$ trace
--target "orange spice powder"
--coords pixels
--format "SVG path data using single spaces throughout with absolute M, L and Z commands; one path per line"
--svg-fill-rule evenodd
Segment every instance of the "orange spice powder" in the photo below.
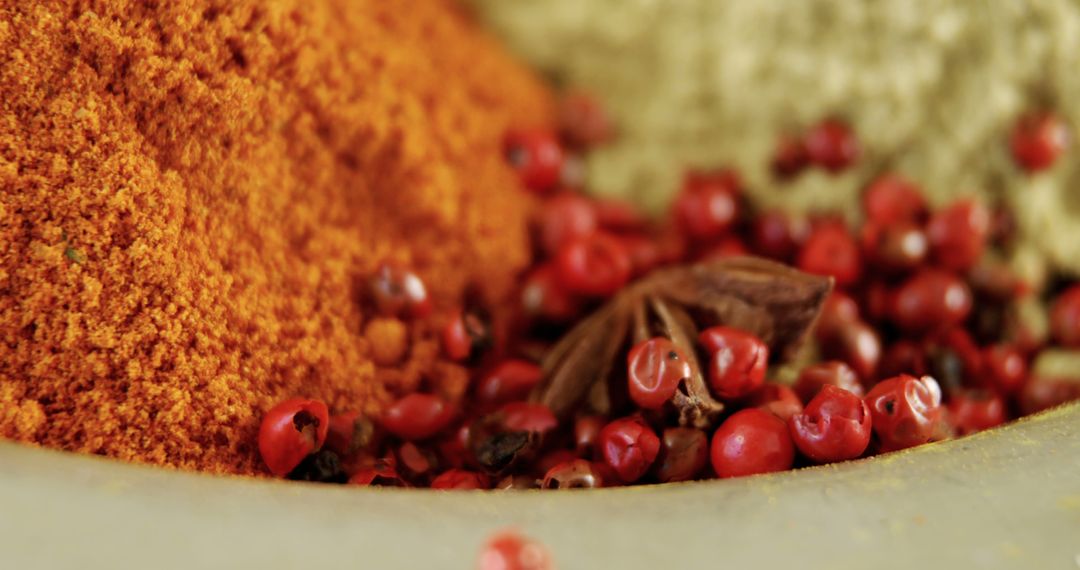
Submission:
M 292 396 L 321 397 L 334 409 L 373 412 L 394 392 L 435 374 L 459 385 L 463 371 L 440 359 L 431 323 L 374 322 L 359 300 L 366 278 L 385 259 L 412 266 L 425 280 L 439 310 L 453 306 L 466 286 L 478 286 L 492 301 L 505 297 L 515 272 L 527 263 L 526 200 L 500 154 L 500 139 L 509 125 L 545 124 L 550 120 L 550 99 L 539 81 L 500 51 L 452 2 L 441 0 L 121 1 L 0 1 L 0 437 L 178 468 L 247 474 L 263 472 L 253 441 L 261 414 L 278 400 Z

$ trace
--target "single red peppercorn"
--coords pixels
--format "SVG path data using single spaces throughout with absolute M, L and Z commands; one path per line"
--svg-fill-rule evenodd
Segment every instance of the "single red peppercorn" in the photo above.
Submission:
M 551 467 L 545 474 L 541 484 L 541 489 L 555 489 L 598 488 L 604 485 L 602 477 L 591 462 L 581 459 L 572 459 Z
M 533 432 L 541 434 L 557 427 L 558 423 L 556 418 L 549 408 L 542 404 L 522 402 L 512 402 L 503 406 L 499 411 L 502 418 L 502 425 L 506 430 Z
M 739 184 L 734 174 L 729 171 L 720 171 L 707 173 L 691 172 L 686 175 L 681 192 L 675 199 L 674 208 L 676 219 L 680 227 L 690 238 L 700 241 L 707 241 L 715 239 L 726 233 L 736 221 L 739 213 L 738 192 Z
M 1010 144 L 1013 157 L 1018 166 L 1030 172 L 1042 171 L 1051 167 L 1068 146 L 1070 137 L 1067 126 L 1063 120 L 1051 113 L 1039 112 L 1022 116 L 1017 122 L 1011 135 Z
M 758 214 L 753 221 L 751 226 L 753 250 L 761 255 L 780 261 L 789 261 L 798 252 L 810 234 L 810 225 L 806 218 L 800 216 L 790 215 L 780 210 L 768 210 Z
M 470 312 L 456 311 L 441 331 L 443 352 L 448 359 L 459 362 L 466 361 L 474 357 L 492 344 L 488 326 L 476 315 Z
M 917 185 L 895 174 L 886 174 L 877 178 L 864 190 L 862 204 L 868 222 L 887 226 L 897 223 L 904 222 L 917 224 L 923 221 L 928 211 L 928 207 L 926 201 Z
M 798 256 L 797 265 L 803 271 L 817 275 L 832 276 L 839 287 L 847 287 L 857 282 L 862 274 L 862 263 L 858 244 L 845 226 L 839 223 L 828 222 L 819 225 L 811 233 Z
M 827 358 L 843 361 L 864 381 L 868 381 L 874 378 L 880 361 L 882 349 L 880 336 L 875 328 L 862 321 L 857 321 L 848 324 L 840 329 L 835 335 L 824 340 L 821 347 L 823 355 Z
M 726 478 L 789 470 L 794 462 L 794 445 L 786 423 L 773 414 L 756 408 L 748 408 L 735 413 L 724 421 L 716 431 L 713 437 L 711 447 L 711 460 L 714 470 L 719 477 Z
M 709 440 L 705 432 L 699 429 L 684 427 L 672 427 L 664 430 L 660 443 L 659 453 L 655 463 L 654 473 L 658 481 L 663 483 L 693 480 L 701 473 L 708 461 L 709 453 Z
M 576 452 L 581 456 L 589 458 L 595 455 L 597 442 L 599 441 L 599 435 L 605 424 L 605 420 L 600 416 L 590 415 L 576 418 L 574 430 Z
M 959 200 L 933 214 L 927 225 L 926 233 L 934 259 L 943 268 L 960 272 L 969 270 L 978 262 L 987 245 L 991 227 L 991 211 L 976 200 Z
M 970 314 L 973 304 L 972 293 L 964 281 L 949 272 L 928 268 L 920 271 L 903 283 L 897 290 L 892 299 L 892 307 L 890 312 L 893 322 L 907 333 L 922 333 L 934 328 L 948 328 L 962 323 Z
M 763 386 L 749 395 L 746 401 L 747 407 L 757 407 L 774 414 L 786 422 L 790 417 L 803 411 L 803 404 L 796 392 L 789 386 L 772 382 L 766 382 Z
M 819 341 L 833 336 L 850 323 L 859 321 L 859 307 L 851 296 L 839 290 L 835 290 L 830 293 L 823 305 L 816 324 L 815 335 Z
M 958 435 L 966 435 L 985 430 L 1000 425 L 1006 421 L 1006 405 L 1000 395 L 990 391 L 978 389 L 955 392 L 951 395 L 947 404 L 948 416 Z
M 802 401 L 808 403 L 826 386 L 834 386 L 850 392 L 860 397 L 864 396 L 864 390 L 855 371 L 845 363 L 840 361 L 828 361 L 804 367 L 792 389 Z
M 855 163 L 861 154 L 859 142 L 855 134 L 847 124 L 835 119 L 826 119 L 809 130 L 804 137 L 804 143 L 809 161 L 833 174 L 843 171 Z
M 792 178 L 803 171 L 811 163 L 808 151 L 802 138 L 789 135 L 782 135 L 778 140 L 771 163 L 771 169 L 775 176 L 783 180 Z
M 272 474 L 279 477 L 284 477 L 300 464 L 304 458 L 320 449 L 326 441 L 329 427 L 329 413 L 326 405 L 322 401 L 294 398 L 278 403 L 263 416 L 258 435 L 258 445 L 261 457 Z
M 540 367 L 534 363 L 518 359 L 508 359 L 497 364 L 480 379 L 475 391 L 477 401 L 485 407 L 492 407 L 518 400 L 523 400 L 542 379 L 543 373 Z
M 662 337 L 656 337 L 637 344 L 629 351 L 627 361 L 627 372 L 629 395 L 635 404 L 644 409 L 659 409 L 672 398 L 680 382 L 690 377 L 691 369 L 687 356 L 669 339 Z
M 628 253 L 619 239 L 604 233 L 595 233 L 566 244 L 560 251 L 556 259 L 556 274 L 559 283 L 566 291 L 582 295 L 602 297 L 612 295 L 624 286 L 630 279 L 633 267 Z
M 442 473 L 432 480 L 430 487 L 433 489 L 439 489 L 448 490 L 452 489 L 459 490 L 468 490 L 487 489 L 491 486 L 486 476 L 479 473 L 461 469 L 451 469 Z
M 406 440 L 423 440 L 435 435 L 449 425 L 455 414 L 453 407 L 440 398 L 432 394 L 412 393 L 403 397 L 387 407 L 383 412 L 380 419 L 381 424 L 389 433 Z
M 414 273 L 392 263 L 382 263 L 369 280 L 370 295 L 379 313 L 388 316 L 422 318 L 430 314 L 432 308 L 432 304 L 423 281 Z
M 888 225 L 869 223 L 863 226 L 861 233 L 863 252 L 866 259 L 876 267 L 889 272 L 899 272 L 908 271 L 921 265 L 927 257 L 929 245 L 926 235 L 921 228 L 910 222 L 898 222 Z
M 437 449 L 439 453 L 440 464 L 452 468 L 461 468 L 471 463 L 471 457 L 468 451 L 469 441 L 471 430 L 471 421 L 466 421 L 437 443 Z
M 578 194 L 568 192 L 559 194 L 545 201 L 538 212 L 536 224 L 539 244 L 548 256 L 555 256 L 563 246 L 578 239 L 585 238 L 597 231 L 598 223 L 596 212 L 592 201 Z
M 489 540 L 482 549 L 478 565 L 480 570 L 553 570 L 554 566 L 549 553 L 540 543 L 525 537 L 513 530 L 499 532 Z
M 631 483 L 642 477 L 649 469 L 655 460 L 659 451 L 660 441 L 655 432 L 639 420 L 631 418 L 612 420 L 599 434 L 599 448 L 604 462 L 612 468 L 623 483 Z
M 981 365 L 982 385 L 995 391 L 1007 395 L 1016 394 L 1022 387 L 1027 378 L 1028 370 L 1027 363 L 1022 353 L 1013 346 L 1002 344 L 998 344 L 983 348 L 981 354 Z
M 560 284 L 554 264 L 542 264 L 534 269 L 524 280 L 521 293 L 521 301 L 524 314 L 529 317 L 554 323 L 563 323 L 573 320 L 581 311 L 581 304 L 578 299 Z
M 709 385 L 717 397 L 728 400 L 740 398 L 760 387 L 763 383 L 768 364 L 769 352 L 767 345 L 755 336 L 744 331 L 728 327 L 718 326 L 703 330 L 699 336 L 699 342 L 709 354 L 707 369 Z
M 562 94 L 558 101 L 557 114 L 561 134 L 571 145 L 581 148 L 585 148 L 601 144 L 610 140 L 615 132 L 614 125 L 599 100 L 590 94 L 579 91 L 573 91 Z
M 817 463 L 826 463 L 853 459 L 863 454 L 869 444 L 872 432 L 872 420 L 867 406 L 858 395 L 834 385 L 826 385 L 810 402 L 803 413 L 793 416 L 789 422 L 789 428 L 795 445 L 803 455 Z
M 929 441 L 933 435 L 941 418 L 941 391 L 937 381 L 927 375 L 919 378 L 902 375 L 879 382 L 865 398 L 873 423 L 873 428 L 881 443 L 883 451 L 891 451 L 920 445 Z
M 512 131 L 508 133 L 504 141 L 504 151 L 508 161 L 517 171 L 520 179 L 526 188 L 537 193 L 545 193 L 553 189 L 559 182 L 565 160 L 565 154 L 554 133 L 545 129 Z
M 1050 314 L 1050 326 L 1053 337 L 1061 345 L 1067 347 L 1080 347 L 1080 285 L 1073 285 L 1054 300 Z
M 349 478 L 348 484 L 352 485 L 363 486 L 404 487 L 409 487 L 409 485 L 397 472 L 394 461 L 390 460 L 377 460 L 373 466 L 360 469 Z

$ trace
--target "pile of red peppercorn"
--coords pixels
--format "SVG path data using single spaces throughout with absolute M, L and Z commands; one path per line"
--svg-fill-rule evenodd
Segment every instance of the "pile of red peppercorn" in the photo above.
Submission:
M 595 102 L 576 94 L 564 102 L 562 135 L 540 130 L 510 133 L 506 145 L 507 160 L 519 171 L 523 185 L 542 199 L 533 224 L 536 263 L 522 279 L 519 311 L 498 328 L 484 311 L 469 305 L 452 316 L 441 334 L 445 358 L 469 365 L 474 374 L 464 403 L 455 404 L 434 393 L 405 393 L 377 418 L 330 414 L 323 403 L 298 399 L 284 402 L 266 414 L 259 436 L 259 448 L 271 473 L 296 479 L 447 489 L 585 488 L 741 476 L 864 457 L 975 432 L 1080 397 L 1080 382 L 1029 376 L 1029 363 L 1047 345 L 1080 349 L 1080 285 L 1067 284 L 1047 294 L 1051 340 L 1037 339 L 1010 311 L 1020 299 L 1037 294 L 987 251 L 1009 248 L 1008 216 L 974 200 L 961 199 L 932 212 L 916 184 L 896 174 L 883 174 L 864 189 L 861 227 L 854 230 L 834 216 L 798 217 L 777 210 L 752 212 L 742 198 L 740 179 L 734 171 L 690 172 L 667 220 L 653 224 L 628 204 L 587 198 L 574 188 L 575 155 L 611 137 L 612 128 Z M 711 395 L 727 407 L 724 416 L 708 430 L 677 425 L 663 411 L 690 372 L 688 356 L 667 337 L 650 338 L 624 350 L 626 388 L 632 407 L 615 418 L 584 414 L 563 423 L 546 407 L 528 400 L 545 375 L 537 363 L 555 339 L 633 280 L 660 266 L 751 254 L 794 265 L 807 273 L 831 276 L 837 286 L 823 308 L 813 335 L 819 358 L 799 370 L 793 384 L 770 380 L 770 347 L 747 332 L 719 325 L 702 330 L 695 346 Z M 827 119 L 800 137 L 783 137 L 771 165 L 780 177 L 791 177 L 812 164 L 834 173 L 849 167 L 861 155 L 854 131 L 840 120 Z M 1051 166 L 1067 140 L 1051 115 L 1023 118 L 1009 141 L 1019 166 L 1031 172 Z M 385 267 L 372 281 L 372 299 L 396 313 L 420 317 L 431 311 L 422 283 L 409 271 Z M 503 451 L 521 449 L 526 441 L 543 441 L 536 453 L 507 464 Z

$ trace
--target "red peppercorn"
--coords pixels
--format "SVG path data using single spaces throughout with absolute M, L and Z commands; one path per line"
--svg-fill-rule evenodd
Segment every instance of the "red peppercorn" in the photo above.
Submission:
M 422 318 L 430 314 L 432 308 L 432 304 L 423 281 L 414 273 L 391 263 L 383 263 L 376 271 L 369 281 L 369 288 L 372 300 L 380 314 L 387 316 Z
M 911 222 L 897 222 L 887 225 L 871 223 L 864 225 L 861 231 L 863 252 L 866 259 L 880 269 L 891 272 L 908 271 L 921 265 L 927 256 L 929 248 L 928 240 L 923 230 Z
M 672 427 L 664 430 L 660 443 L 660 447 L 654 470 L 657 480 L 662 483 L 692 480 L 701 473 L 708 461 L 709 451 L 709 442 L 708 437 L 704 431 L 698 429 L 682 427 Z
M 553 449 L 542 456 L 536 461 L 535 466 L 537 472 L 542 475 L 546 473 L 552 468 L 560 464 L 579 459 L 573 451 L 566 449 Z
M 512 402 L 502 407 L 499 412 L 502 417 L 502 424 L 505 429 L 512 431 L 523 431 L 539 433 L 543 433 L 555 428 L 558 423 L 554 415 L 548 407 L 542 404 L 538 404 L 522 402 Z
M 521 535 L 514 531 L 504 531 L 491 538 L 483 547 L 478 565 L 480 570 L 553 570 L 554 565 L 548 552 L 542 545 Z
M 565 245 L 560 251 L 555 261 L 558 282 L 566 291 L 587 296 L 609 296 L 621 289 L 629 280 L 633 269 L 629 255 L 621 241 L 610 235 L 602 233 L 595 233 L 589 236 L 579 239 Z
M 451 489 L 462 490 L 488 489 L 490 486 L 488 479 L 484 475 L 474 472 L 461 469 L 451 469 L 442 473 L 432 480 L 430 487 L 433 489 L 442 489 L 447 490 Z
M 480 379 L 475 392 L 478 402 L 487 407 L 497 406 L 513 401 L 524 399 L 541 380 L 543 375 L 541 368 L 537 365 L 527 361 L 516 359 L 510 359 L 501 362 L 489 371 Z
M 478 354 L 491 344 L 490 330 L 479 317 L 470 312 L 456 311 L 442 330 L 442 345 L 444 355 L 451 360 L 459 362 L 467 361 Z
M 884 451 L 891 451 L 920 445 L 929 441 L 934 434 L 941 416 L 941 389 L 932 377 L 926 376 L 919 378 L 902 375 L 879 382 L 866 397 L 865 401 L 870 411 L 874 431 L 880 440 Z
M 604 485 L 603 478 L 590 462 L 582 459 L 571 459 L 552 467 L 546 472 L 540 487 L 546 489 L 598 488 Z
M 789 261 L 802 246 L 810 234 L 810 225 L 804 217 L 790 215 L 780 210 L 768 210 L 757 215 L 754 219 L 751 227 L 754 251 L 764 256 L 780 261 Z
M 599 440 L 599 435 L 605 424 L 604 418 L 597 416 L 583 416 L 576 419 L 574 429 L 576 452 L 580 455 L 586 457 L 590 457 L 595 454 L 596 445 Z
M 691 238 L 701 241 L 713 240 L 725 234 L 735 222 L 739 214 L 738 193 L 738 181 L 730 171 L 722 171 L 714 173 L 687 173 L 682 189 L 674 204 L 676 218 L 681 229 Z
M 1061 345 L 1067 347 L 1080 347 L 1080 285 L 1073 285 L 1054 300 L 1050 315 L 1050 326 L 1053 337 Z
M 614 126 L 601 103 L 592 95 L 578 91 L 564 93 L 560 98 L 558 104 L 558 117 L 561 133 L 566 141 L 575 146 L 585 148 L 604 143 L 611 139 L 614 133 Z
M 593 203 L 579 194 L 567 192 L 554 196 L 543 203 L 538 213 L 537 224 L 538 240 L 544 252 L 550 256 L 557 254 L 563 246 L 578 239 L 587 237 L 598 230 L 598 222 Z
M 947 405 L 950 419 L 958 435 L 966 435 L 998 426 L 1006 421 L 1006 405 L 1002 398 L 995 393 L 984 390 L 962 390 L 952 394 Z
M 398 447 L 396 455 L 396 465 L 398 472 L 414 483 L 426 481 L 437 468 L 437 459 L 433 453 L 427 449 L 418 446 L 412 442 L 406 442 Z
M 555 323 L 569 322 L 581 312 L 580 301 L 560 285 L 554 264 L 544 264 L 535 268 L 524 280 L 521 295 L 522 308 L 525 316 Z
M 928 208 L 926 201 L 917 185 L 895 174 L 886 174 L 876 178 L 863 192 L 863 209 L 868 222 L 885 226 L 903 222 L 919 224 L 925 218 Z
M 713 261 L 728 258 L 748 255 L 749 251 L 741 239 L 735 236 L 726 236 L 717 243 L 706 250 L 700 257 L 702 261 Z
M 845 226 L 839 223 L 829 222 L 820 225 L 813 230 L 798 256 L 797 265 L 803 271 L 818 275 L 831 276 L 835 279 L 837 286 L 844 287 L 850 286 L 858 281 L 862 272 L 862 264 L 858 244 Z
M 384 410 L 380 419 L 381 425 L 389 432 L 396 436 L 406 440 L 423 440 L 435 435 L 449 425 L 455 414 L 454 408 L 436 395 L 417 393 L 413 393 L 405 396 L 393 403 Z
M 699 341 L 710 355 L 707 366 L 709 384 L 714 394 L 719 398 L 729 400 L 739 398 L 748 394 L 763 385 L 769 357 L 769 349 L 762 341 L 752 334 L 734 328 L 718 326 L 701 331 Z
M 925 332 L 933 328 L 948 328 L 962 323 L 970 313 L 973 305 L 972 293 L 964 281 L 950 273 L 935 269 L 924 269 L 917 273 L 900 286 L 893 297 L 891 315 L 893 322 L 906 332 L 911 333 Z
M 894 301 L 894 293 L 889 284 L 883 281 L 875 280 L 865 285 L 863 292 L 862 298 L 865 317 L 868 322 L 880 323 L 888 318 Z
M 881 357 L 882 346 L 879 334 L 872 326 L 860 321 L 849 323 L 822 343 L 822 352 L 826 358 L 841 360 L 850 366 L 861 379 L 868 381 L 874 377 Z
M 826 463 L 853 459 L 862 455 L 870 441 L 872 430 L 872 420 L 867 406 L 858 395 L 834 385 L 826 385 L 810 402 L 803 413 L 793 416 L 789 422 L 790 433 L 796 446 L 803 455 L 817 463 Z
M 1043 411 L 1071 401 L 1080 400 L 1080 382 L 1070 379 L 1035 377 L 1026 382 L 1019 395 L 1018 402 L 1022 414 L 1027 415 Z
M 1069 133 L 1065 122 L 1053 114 L 1043 112 L 1025 115 L 1019 119 L 1011 135 L 1010 144 L 1013 157 L 1018 166 L 1030 172 L 1036 172 L 1050 168 L 1069 145 Z
M 809 130 L 805 135 L 804 144 L 810 161 L 820 167 L 832 173 L 837 173 L 844 170 L 854 164 L 862 152 L 855 134 L 847 124 L 834 119 L 826 119 Z
M 280 477 L 284 477 L 299 465 L 304 458 L 320 449 L 326 441 L 329 425 L 329 413 L 326 405 L 322 401 L 294 398 L 279 403 L 269 410 L 264 416 L 261 422 L 258 437 L 258 445 L 261 457 L 273 475 Z
M 842 291 L 835 290 L 830 293 L 822 307 L 817 323 L 815 334 L 819 341 L 825 338 L 832 337 L 850 323 L 859 321 L 859 307 L 853 298 Z
M 650 409 L 658 409 L 671 399 L 681 381 L 690 377 L 691 369 L 688 358 L 671 340 L 661 337 L 656 337 L 637 344 L 629 352 L 627 360 L 627 374 L 630 398 L 641 408 Z
M 330 416 L 326 440 L 324 447 L 342 456 L 346 456 L 362 448 L 368 448 L 376 438 L 375 428 L 371 421 L 358 413 L 352 412 Z
M 800 173 L 809 165 L 810 159 L 807 149 L 802 138 L 789 135 L 782 135 L 778 140 L 771 164 L 772 171 L 779 179 L 789 179 Z
M 437 447 L 439 454 L 440 464 L 453 468 L 463 468 L 471 459 L 469 451 L 468 453 L 471 430 L 471 421 L 467 421 L 440 440 Z
M 637 419 L 616 419 L 603 428 L 599 437 L 599 446 L 604 462 L 612 468 L 623 483 L 631 483 L 642 477 L 649 469 L 657 457 L 660 445 L 659 438 L 653 430 Z
M 559 182 L 565 160 L 564 152 L 554 133 L 544 130 L 522 130 L 508 133 L 504 142 L 504 149 L 508 162 L 516 169 L 521 180 L 527 189 L 539 193 L 545 193 L 553 189 Z
M 984 348 L 981 352 L 981 372 L 983 379 L 982 384 L 1002 394 L 1015 394 L 1021 389 L 1027 378 L 1028 369 L 1026 360 L 1021 352 L 1011 345 L 998 344 Z
M 617 236 L 627 253 L 632 267 L 632 276 L 637 277 L 648 273 L 664 261 L 661 245 L 653 239 L 640 235 L 629 234 Z
M 860 397 L 864 396 L 864 390 L 854 370 L 844 362 L 836 361 L 830 361 L 804 367 L 793 387 L 794 391 L 803 402 L 810 402 L 826 386 L 834 386 L 850 392 Z
M 642 232 L 647 230 L 649 226 L 648 218 L 632 203 L 620 200 L 610 199 L 593 199 L 594 215 L 600 228 L 612 232 L 620 233 L 631 232 Z
M 374 466 L 360 469 L 349 478 L 348 484 L 352 485 L 365 486 L 404 487 L 410 486 L 398 473 L 392 460 L 377 460 Z
M 790 469 L 794 460 L 794 446 L 786 423 L 773 414 L 756 408 L 749 408 L 737 412 L 725 420 L 714 434 L 711 446 L 711 459 L 714 470 L 719 477 L 726 478 L 781 471 Z
M 791 387 L 773 382 L 766 382 L 763 386 L 749 395 L 746 402 L 748 407 L 757 407 L 774 414 L 786 422 L 790 417 L 803 411 L 803 404 L 799 397 Z
M 960 200 L 934 213 L 927 226 L 926 232 L 934 259 L 942 267 L 955 271 L 965 271 L 971 268 L 978 262 L 986 247 L 991 229 L 991 211 L 976 200 Z

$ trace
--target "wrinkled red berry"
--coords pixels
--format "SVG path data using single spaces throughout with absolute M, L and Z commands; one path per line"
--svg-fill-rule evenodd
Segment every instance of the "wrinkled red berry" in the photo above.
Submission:
M 842 461 L 859 457 L 866 449 L 870 441 L 872 430 L 872 420 L 866 405 L 858 395 L 834 385 L 826 385 L 810 402 L 802 414 L 797 414 L 790 419 L 789 426 L 794 443 L 802 454 L 813 461 L 819 463 Z
M 796 392 L 789 386 L 772 382 L 766 382 L 763 386 L 749 395 L 746 402 L 748 407 L 757 407 L 774 414 L 786 422 L 790 417 L 803 411 L 803 404 Z
M 1026 381 L 1028 372 L 1027 363 L 1022 353 L 1014 347 L 1007 345 L 1000 344 L 984 348 L 981 352 L 981 370 L 982 380 L 981 384 L 1003 394 L 1016 394 Z
M 258 435 L 258 445 L 261 457 L 268 468 L 275 476 L 284 477 L 301 463 L 305 457 L 319 450 L 326 440 L 329 426 L 329 413 L 326 405 L 322 401 L 294 398 L 278 403 L 263 416 Z
M 1017 165 L 1030 172 L 1045 170 L 1053 165 L 1069 144 L 1069 133 L 1065 122 L 1055 115 L 1048 113 L 1033 113 L 1019 118 L 1011 135 L 1010 144 L 1013 157 Z
M 844 361 L 862 380 L 869 380 L 874 378 L 881 356 L 882 348 L 880 336 L 873 327 L 859 320 L 848 324 L 840 329 L 837 333 L 823 340 L 821 348 L 823 354 L 826 358 Z
M 780 179 L 789 179 L 800 173 L 809 165 L 810 159 L 806 146 L 802 138 L 783 134 L 778 140 L 771 163 L 772 172 Z
M 562 193 L 545 201 L 540 208 L 537 217 L 537 225 L 538 240 L 544 252 L 550 256 L 556 255 L 564 245 L 579 239 L 587 237 L 598 230 L 598 221 L 593 204 L 586 198 L 576 193 Z
M 763 385 L 769 357 L 769 349 L 762 341 L 752 334 L 733 328 L 720 326 L 707 329 L 700 333 L 699 341 L 709 355 L 707 367 L 709 385 L 716 397 L 729 400 L 739 398 L 748 394 Z
M 1006 421 L 1006 404 L 1000 396 L 992 392 L 984 390 L 962 390 L 952 394 L 947 405 L 950 419 L 958 435 L 966 435 L 998 426 Z
M 436 395 L 417 393 L 413 393 L 405 396 L 393 403 L 384 410 L 380 419 L 381 425 L 389 432 L 396 436 L 406 440 L 421 440 L 431 437 L 449 425 L 455 414 L 454 408 Z
M 917 226 L 909 222 L 897 222 L 889 225 L 881 225 L 870 223 L 863 226 L 861 233 L 863 252 L 867 260 L 877 267 L 887 271 L 894 272 L 911 270 L 922 264 L 927 256 L 930 247 L 925 233 Z
M 858 140 L 855 134 L 847 124 L 834 119 L 826 119 L 809 130 L 804 137 L 804 143 L 810 161 L 830 172 L 837 173 L 844 170 L 856 162 L 861 152 Z
M 486 489 L 491 487 L 487 477 L 479 473 L 474 472 L 461 469 L 451 469 L 442 473 L 432 480 L 430 487 L 433 489 L 442 489 L 447 490 L 452 489 L 465 490 Z
M 961 324 L 970 313 L 973 305 L 972 293 L 964 281 L 950 273 L 935 269 L 924 269 L 912 276 L 898 288 L 892 300 L 891 316 L 894 323 L 908 333 L 925 332 L 934 328 L 945 328 Z
M 521 293 L 522 308 L 525 315 L 534 318 L 557 323 L 569 321 L 579 314 L 581 309 L 580 302 L 560 284 L 553 264 L 544 264 L 537 267 L 525 278 Z
M 500 408 L 499 413 L 502 417 L 502 424 L 505 429 L 512 431 L 521 431 L 543 433 L 555 428 L 558 423 L 556 418 L 549 408 L 542 404 L 522 402 L 512 402 Z
M 503 531 L 490 539 L 482 549 L 478 565 L 480 570 L 554 570 L 554 565 L 548 552 L 540 543 L 524 537 L 515 531 Z
M 478 402 L 486 406 L 495 406 L 518 400 L 523 400 L 541 380 L 543 375 L 541 368 L 536 364 L 518 359 L 509 359 L 501 362 L 495 366 L 483 376 L 477 384 L 475 393 Z
M 869 222 L 887 226 L 900 222 L 917 223 L 922 221 L 928 210 L 926 201 L 917 185 L 897 175 L 887 174 L 876 178 L 863 192 L 863 210 Z
M 372 299 L 379 313 L 388 316 L 422 318 L 429 315 L 432 309 L 432 304 L 423 281 L 414 273 L 410 271 L 391 263 L 383 263 L 369 280 L 369 288 Z
M 757 215 L 754 219 L 751 227 L 754 251 L 764 256 L 781 261 L 788 261 L 798 252 L 810 234 L 810 226 L 807 220 L 803 217 L 788 214 L 780 210 L 768 210 Z
M 629 280 L 633 269 L 629 255 L 621 242 L 613 236 L 602 233 L 596 233 L 566 244 L 560 251 L 555 261 L 558 282 L 565 290 L 577 294 L 602 297 L 612 295 L 624 286 Z
M 773 414 L 756 408 L 749 408 L 737 412 L 725 420 L 714 434 L 711 445 L 711 460 L 714 470 L 719 477 L 726 478 L 781 471 L 790 469 L 794 460 L 794 446 L 786 423 Z
M 545 193 L 553 189 L 559 182 L 565 160 L 565 154 L 554 133 L 538 129 L 514 131 L 507 134 L 504 143 L 504 151 L 510 165 L 516 169 L 521 180 L 527 189 L 539 193 Z
M 658 409 L 671 399 L 681 381 L 690 377 L 691 369 L 687 356 L 669 339 L 662 337 L 656 337 L 637 344 L 629 352 L 627 360 L 627 375 L 630 398 L 641 408 L 650 409 Z
M 860 397 L 865 393 L 854 370 L 844 362 L 836 361 L 829 361 L 804 367 L 793 387 L 794 391 L 803 402 L 809 402 L 826 386 L 834 386 L 850 392 Z
M 599 448 L 604 462 L 614 470 L 620 480 L 625 483 L 631 483 L 642 477 L 649 469 L 657 457 L 660 445 L 659 438 L 653 430 L 637 419 L 619 419 L 611 422 L 603 428 L 599 436 Z
M 818 226 L 811 233 L 798 256 L 797 266 L 805 272 L 818 275 L 831 276 L 835 279 L 837 286 L 844 287 L 850 286 L 858 281 L 862 272 L 862 263 L 858 244 L 845 226 L 839 223 L 828 222 Z
M 881 442 L 883 451 L 891 451 L 915 446 L 928 442 L 934 434 L 941 416 L 941 390 L 936 381 L 928 375 L 918 378 L 902 375 L 879 382 L 866 397 L 865 401 L 870 411 L 874 431 Z
M 739 213 L 738 194 L 738 182 L 728 170 L 715 173 L 688 173 L 684 181 L 682 189 L 674 204 L 676 218 L 681 229 L 691 238 L 701 241 L 707 241 L 720 237 L 729 230 L 737 218 Z
M 1055 340 L 1064 347 L 1080 347 L 1080 285 L 1073 285 L 1054 300 L 1050 314 L 1050 322 L 1051 332 Z
M 683 427 L 672 427 L 664 430 L 660 443 L 660 448 L 654 470 L 657 480 L 663 483 L 671 482 L 686 481 L 693 479 L 701 473 L 708 461 L 709 451 L 709 440 L 705 432 L 699 429 Z
M 971 268 L 978 262 L 986 247 L 991 229 L 991 212 L 979 202 L 974 200 L 960 200 L 934 213 L 927 225 L 926 233 L 934 260 L 942 267 L 955 271 L 965 271 Z
M 600 488 L 605 484 L 603 478 L 589 461 L 581 459 L 571 459 L 550 468 L 545 474 L 540 487 L 546 489 Z

